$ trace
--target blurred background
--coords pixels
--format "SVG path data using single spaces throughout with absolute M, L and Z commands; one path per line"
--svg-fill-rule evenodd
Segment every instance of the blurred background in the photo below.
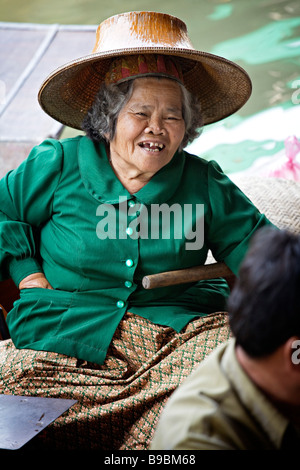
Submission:
M 287 157 L 285 140 L 294 136 L 297 144 L 300 134 L 300 0 L 228 0 L 151 0 L 59 0 L 0 0 L 0 22 L 5 23 L 22 23 L 96 26 L 102 21 L 110 16 L 127 11 L 159 11 L 179 17 L 187 24 L 190 37 L 195 48 L 223 56 L 238 63 L 247 71 L 253 81 L 253 92 L 249 101 L 238 113 L 219 122 L 206 127 L 200 137 L 187 150 L 203 158 L 216 160 L 227 174 L 254 173 L 266 175 L 281 165 Z M 74 135 L 79 132 L 66 128 L 62 132 L 62 137 Z M 0 62 L 0 80 L 4 72 Z M 300 159 L 300 152 L 295 151 L 296 159 Z M 2 39 L 2 55 L 5 48 Z M 90 52 L 94 44 L 94 39 L 90 45 Z M 78 57 L 75 52 L 74 59 Z

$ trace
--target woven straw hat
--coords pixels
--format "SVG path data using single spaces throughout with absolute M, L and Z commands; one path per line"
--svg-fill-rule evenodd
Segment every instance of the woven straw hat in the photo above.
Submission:
M 231 115 L 243 106 L 251 94 L 251 81 L 246 72 L 238 65 L 224 58 L 208 53 L 195 50 L 190 41 L 185 23 L 175 17 L 166 14 L 147 12 L 128 12 L 111 17 L 104 21 L 98 26 L 95 45 L 91 54 L 73 61 L 57 69 L 45 80 L 40 89 L 38 99 L 43 110 L 56 120 L 70 127 L 81 129 L 81 124 L 107 74 L 113 60 L 119 57 L 141 54 L 155 54 L 166 55 L 174 59 L 181 69 L 184 84 L 189 91 L 199 98 L 202 108 L 202 116 L 204 125 L 212 123 Z

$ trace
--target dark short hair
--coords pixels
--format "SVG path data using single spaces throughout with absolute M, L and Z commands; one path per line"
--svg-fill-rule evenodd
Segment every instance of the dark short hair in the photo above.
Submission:
M 117 120 L 120 112 L 123 107 L 130 98 L 132 93 L 134 79 L 122 83 L 109 85 L 103 84 L 93 104 L 82 123 L 82 129 L 88 137 L 97 142 L 103 139 L 110 141 L 113 139 L 115 133 Z M 202 128 L 202 121 L 200 105 L 198 101 L 183 85 L 179 83 L 182 92 L 183 102 L 183 117 L 186 128 L 184 137 L 180 147 L 180 150 L 190 143 L 201 134 Z M 159 80 L 163 77 L 156 76 L 155 78 Z
M 239 271 L 239 276 L 228 299 L 228 308 L 230 328 L 237 342 L 251 357 L 262 357 L 272 353 L 289 338 L 293 336 L 300 336 L 300 303 L 299 299 L 300 281 L 300 237 L 285 230 L 280 230 L 269 226 L 259 230 L 253 238 L 246 256 Z

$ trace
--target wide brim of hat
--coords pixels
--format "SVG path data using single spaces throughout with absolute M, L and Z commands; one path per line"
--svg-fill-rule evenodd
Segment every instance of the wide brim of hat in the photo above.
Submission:
M 59 68 L 46 78 L 41 86 L 38 97 L 39 102 L 43 110 L 54 119 L 67 126 L 77 129 L 81 129 L 82 122 L 95 99 L 113 58 L 126 55 L 139 54 L 163 54 L 175 57 L 182 67 L 184 84 L 189 91 L 200 100 L 202 112 L 203 125 L 211 124 L 229 116 L 241 108 L 247 101 L 251 94 L 252 86 L 250 78 L 243 68 L 235 63 L 216 55 L 191 49 L 181 49 L 161 47 L 125 49 L 110 51 L 103 53 L 95 53 L 70 62 Z

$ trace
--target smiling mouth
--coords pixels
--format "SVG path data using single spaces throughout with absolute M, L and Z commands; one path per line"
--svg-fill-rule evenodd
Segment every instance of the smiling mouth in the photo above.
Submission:
M 165 148 L 165 145 L 161 143 L 145 142 L 143 142 L 139 144 L 139 146 L 147 151 L 151 152 L 155 152 L 157 153 L 161 151 Z

